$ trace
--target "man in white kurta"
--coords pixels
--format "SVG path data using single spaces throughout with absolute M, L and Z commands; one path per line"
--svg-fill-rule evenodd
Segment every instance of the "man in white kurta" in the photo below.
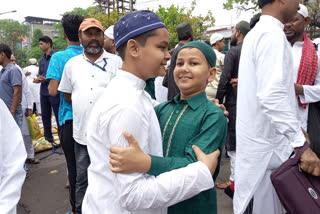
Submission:
M 35 103 L 36 105 L 36 109 L 37 113 L 41 113 L 40 102 L 40 84 L 33 83 L 33 80 L 37 78 L 37 76 L 39 69 L 36 65 L 37 64 L 37 60 L 33 58 L 32 58 L 30 59 L 29 60 L 29 66 L 28 66 L 23 69 L 24 75 L 25 75 L 29 85 L 30 90 L 32 94 L 32 103 Z
M 304 45 L 304 37 L 303 35 L 304 31 L 304 27 L 310 18 L 309 19 L 308 10 L 305 6 L 300 4 L 300 9 L 298 13 L 293 21 L 285 25 L 285 32 L 289 41 L 292 45 L 293 65 L 293 73 L 294 81 L 298 80 L 298 74 L 301 61 L 303 47 Z M 315 80 L 313 85 L 301 85 L 303 94 L 296 96 L 296 100 L 295 104 L 296 108 L 297 118 L 300 123 L 300 125 L 303 129 L 307 131 L 308 118 L 309 104 L 304 108 L 300 106 L 298 100 L 298 96 L 302 104 L 307 104 L 320 101 L 320 53 L 318 50 L 318 72 Z
M 0 214 L 16 214 L 16 208 L 17 204 L 20 199 L 21 191 L 22 186 L 25 179 L 26 173 L 24 169 L 24 164 L 27 156 L 22 137 L 21 132 L 15 121 L 4 102 L 0 98 Z
M 294 88 L 294 78 L 292 74 L 293 66 L 293 62 L 290 45 L 286 38 L 283 30 L 284 26 L 282 22 L 272 16 L 266 15 L 262 15 L 259 22 L 247 35 L 244 41 L 240 60 L 238 94 L 237 104 L 236 137 L 237 142 L 236 149 L 235 189 L 234 202 L 234 213 L 238 214 L 243 213 L 252 197 L 254 197 L 253 204 L 253 213 L 265 214 L 279 213 L 283 213 L 283 209 L 281 204 L 271 183 L 270 177 L 272 170 L 280 166 L 290 155 L 295 147 L 299 147 L 303 145 L 305 140 L 300 124 L 296 117 L 296 100 Z

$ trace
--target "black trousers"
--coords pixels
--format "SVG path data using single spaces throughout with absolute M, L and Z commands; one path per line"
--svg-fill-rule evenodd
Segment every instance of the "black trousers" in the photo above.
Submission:
M 59 136 L 60 136 L 61 133 L 59 124 L 58 115 L 60 100 L 59 93 L 58 95 L 54 97 L 50 96 L 46 96 L 40 95 L 41 113 L 44 130 L 44 136 L 46 140 L 52 143 L 53 141 L 53 139 L 51 127 L 51 123 L 52 109 L 53 109 L 57 123 Z
M 63 126 L 62 124 L 61 131 L 61 140 L 60 142 L 65 155 L 66 161 L 67 162 L 68 176 L 70 185 L 69 189 L 70 203 L 72 207 L 72 212 L 76 213 L 75 212 L 75 194 L 76 174 L 77 176 L 76 169 L 75 151 L 74 149 L 75 141 L 73 137 L 73 121 L 71 120 L 67 120 Z

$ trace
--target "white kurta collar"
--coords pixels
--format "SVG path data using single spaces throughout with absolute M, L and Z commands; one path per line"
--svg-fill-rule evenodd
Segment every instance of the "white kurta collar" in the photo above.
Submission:
M 146 85 L 146 82 L 133 74 L 126 71 L 124 71 L 120 69 L 119 68 L 117 75 L 118 75 L 130 80 L 130 83 L 134 86 L 139 89 L 144 89 Z
M 272 16 L 268 15 L 262 15 L 260 18 L 260 22 L 263 21 L 261 22 L 265 22 L 278 25 L 283 31 L 284 27 L 284 24 L 280 21 Z

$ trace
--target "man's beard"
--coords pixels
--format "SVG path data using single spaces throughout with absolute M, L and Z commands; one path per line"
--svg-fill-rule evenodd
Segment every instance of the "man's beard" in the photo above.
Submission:
M 231 45 L 232 46 L 236 46 L 237 44 L 237 39 L 233 39 L 231 38 L 230 46 Z
M 88 45 L 84 47 L 85 50 L 88 54 L 95 55 L 101 52 L 102 48 L 102 47 L 97 40 L 94 40 L 90 42 L 87 44 Z M 94 47 L 90 47 L 91 43 L 92 45 L 94 43 L 98 46 Z
M 86 47 L 85 50 L 88 54 L 95 55 L 101 52 L 102 48 L 100 46 L 98 47 Z

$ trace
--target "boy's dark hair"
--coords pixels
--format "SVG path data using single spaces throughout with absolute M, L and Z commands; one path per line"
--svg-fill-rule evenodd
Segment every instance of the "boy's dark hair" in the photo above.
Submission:
M 154 30 L 149 31 L 142 34 L 136 36 L 130 39 L 133 39 L 139 42 L 138 43 L 144 47 L 146 43 L 148 38 L 156 35 L 157 34 L 156 31 L 158 29 L 154 29 Z M 122 60 L 123 62 L 125 59 L 125 54 L 126 50 L 127 42 L 125 42 L 117 49 L 118 53 Z
M 272 3 L 276 0 L 258 0 L 258 4 L 260 8 L 262 8 L 266 5 L 270 3 Z
M 185 33 L 178 34 L 178 39 L 179 41 L 184 40 L 189 40 L 187 39 L 192 38 L 192 31 L 187 31 L 189 32 L 183 32 Z
M 71 42 L 77 42 L 79 41 L 78 30 L 79 32 L 79 27 L 82 22 L 84 19 L 84 17 L 80 15 L 69 14 L 65 14 L 67 15 L 64 15 L 61 21 L 62 22 L 62 26 L 67 37 Z
M 261 15 L 261 13 L 258 13 L 256 14 L 251 18 L 250 23 L 250 28 L 253 29 L 255 25 L 259 22 Z
M 51 38 L 47 36 L 42 36 L 44 37 L 39 38 L 39 43 L 41 41 L 45 43 L 49 43 L 51 48 L 52 48 L 52 45 L 53 43 Z
M 4 52 L 3 53 L 8 57 L 9 60 L 11 58 L 12 52 L 9 46 L 5 44 L 0 44 L 0 53 Z

